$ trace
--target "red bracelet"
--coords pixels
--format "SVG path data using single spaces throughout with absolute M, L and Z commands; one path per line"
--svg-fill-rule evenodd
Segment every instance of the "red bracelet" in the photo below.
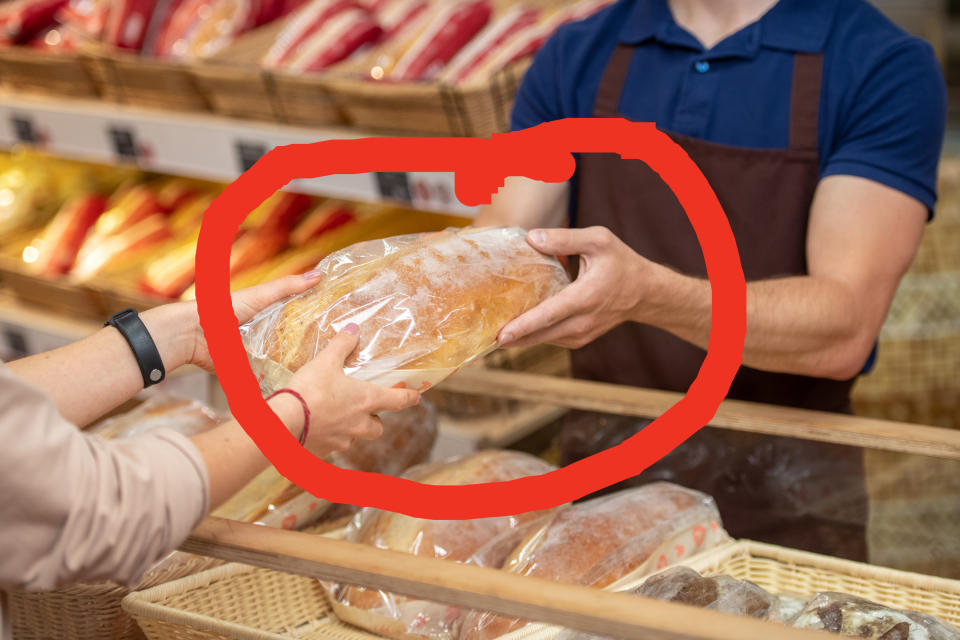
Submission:
M 302 447 L 305 444 L 308 434 L 311 415 L 307 404 L 303 397 L 296 391 L 288 388 L 283 388 L 276 391 L 266 398 L 267 401 L 282 393 L 288 393 L 295 397 L 300 403 L 302 407 L 304 415 L 304 425 L 303 430 L 299 438 L 299 443 Z

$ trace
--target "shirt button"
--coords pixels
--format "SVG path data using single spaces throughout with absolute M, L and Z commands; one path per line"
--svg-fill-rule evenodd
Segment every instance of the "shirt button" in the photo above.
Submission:
M 696 62 L 694 66 L 695 70 L 700 73 L 706 73 L 710 68 L 709 62 L 700 60 Z

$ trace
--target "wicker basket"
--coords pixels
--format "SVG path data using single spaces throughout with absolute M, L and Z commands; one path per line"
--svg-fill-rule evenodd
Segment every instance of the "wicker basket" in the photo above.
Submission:
M 18 91 L 73 98 L 91 98 L 100 95 L 99 84 L 83 57 L 75 55 L 53 54 L 22 47 L 12 47 L 0 50 L 0 78 L 5 87 Z
M 337 102 L 328 84 L 328 76 L 324 74 L 292 74 L 280 72 L 266 73 L 266 77 L 275 98 L 279 117 L 282 122 L 305 126 L 327 126 L 344 125 L 348 123 L 348 118 Z
M 529 61 L 522 61 L 496 74 L 489 82 L 466 86 L 455 86 L 438 83 L 388 83 L 328 75 L 325 83 L 352 126 L 378 132 L 455 136 L 489 137 L 493 133 L 507 131 L 514 97 Z
M 805 598 L 823 591 L 834 591 L 865 598 L 891 607 L 924 612 L 935 615 L 955 626 L 960 626 L 960 581 L 950 580 L 878 567 L 746 540 L 741 540 L 691 558 L 681 563 L 707 576 L 727 575 L 740 580 L 748 580 L 774 594 Z M 503 637 L 499 640 L 551 640 L 561 631 L 562 627 L 540 624 L 531 624 Z M 642 584 L 640 580 L 634 585 L 624 585 L 623 589 L 628 590 Z
M 52 279 L 25 272 L 20 261 L 15 261 L 6 256 L 0 256 L 0 281 L 21 301 L 47 308 L 63 315 L 98 318 L 103 317 L 96 293 L 87 287 L 79 286 L 64 279 Z
M 14 591 L 9 593 L 8 602 L 14 637 L 18 640 L 122 640 L 144 639 L 144 635 L 134 621 L 120 606 L 121 601 L 131 590 L 110 582 L 78 585 L 50 592 L 33 593 Z M 222 564 L 219 560 L 180 553 L 182 561 L 168 564 L 148 573 L 136 588 L 142 589 L 165 583 Z
M 90 55 L 91 63 L 104 86 L 103 93 L 105 97 L 116 102 L 156 109 L 183 111 L 211 111 L 209 102 L 199 86 L 189 65 L 146 58 L 120 52 L 102 52 Z
M 127 596 L 123 602 L 124 609 L 134 616 L 150 640 L 170 639 L 189 640 L 235 638 L 245 640 L 287 640 L 291 638 L 315 640 L 376 640 L 377 636 L 342 623 L 333 617 L 326 594 L 316 579 L 238 564 L 229 564 L 167 584 Z M 808 596 L 820 591 L 834 590 L 863 597 L 891 606 L 929 612 L 954 625 L 960 625 L 960 582 L 887 569 L 749 541 L 737 541 L 693 557 L 682 563 L 708 575 L 727 574 L 739 579 L 747 579 L 777 594 Z M 549 640 L 559 631 L 558 626 L 531 624 L 506 636 L 502 640 Z M 635 584 L 624 584 L 621 588 L 630 589 L 644 580 L 638 577 Z

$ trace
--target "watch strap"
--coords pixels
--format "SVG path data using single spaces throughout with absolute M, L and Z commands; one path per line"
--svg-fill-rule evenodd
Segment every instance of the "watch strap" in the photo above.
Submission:
M 154 341 L 136 310 L 130 308 L 114 314 L 103 326 L 112 326 L 118 330 L 128 343 L 134 355 L 142 375 L 145 388 L 157 384 L 165 379 L 165 371 L 161 357 Z

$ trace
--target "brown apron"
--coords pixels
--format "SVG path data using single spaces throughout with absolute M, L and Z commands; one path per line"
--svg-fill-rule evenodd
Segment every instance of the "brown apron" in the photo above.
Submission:
M 866 559 L 865 534 L 866 506 L 861 449 L 749 434 L 703 430 L 637 479 L 641 482 L 668 479 L 709 492 L 716 498 L 729 531 L 736 537 L 747 537 L 857 559 Z M 671 133 L 708 179 L 725 211 L 738 245 L 747 281 L 806 274 L 805 249 L 809 211 L 819 176 L 818 131 L 822 54 L 797 54 L 795 59 L 791 101 L 789 148 L 782 150 L 725 146 Z M 645 163 L 609 154 L 584 154 L 578 158 L 577 226 L 605 225 L 642 256 L 691 276 L 706 277 L 705 263 L 693 229 L 672 192 Z M 573 354 L 574 375 L 581 378 L 685 392 L 701 367 L 705 352 L 661 329 L 627 322 Z M 850 412 L 849 392 L 854 380 L 840 381 L 761 371 L 742 366 L 730 388 L 729 398 L 837 412 Z M 594 117 L 621 117 L 617 109 L 634 48 L 621 44 L 614 52 L 602 78 L 594 109 Z M 622 426 L 611 428 L 614 440 L 629 436 Z M 583 414 L 574 417 L 570 429 L 584 429 Z M 628 432 L 643 427 L 634 421 Z

